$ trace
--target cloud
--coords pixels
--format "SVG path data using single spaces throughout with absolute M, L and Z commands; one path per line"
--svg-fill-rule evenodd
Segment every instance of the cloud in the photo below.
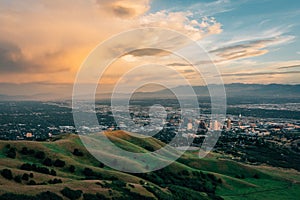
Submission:
M 167 55 L 170 53 L 164 50 L 158 49 L 149 48 L 145 48 L 147 49 L 140 49 L 134 50 L 127 54 L 138 57 L 147 56 L 160 56 Z
M 22 71 L 24 70 L 24 66 L 26 62 L 24 59 L 24 57 L 20 48 L 16 45 L 15 44 L 3 41 L 1 41 L 0 44 L 0 70 L 3 74 L 3 72 L 18 71 Z
M 215 0 L 207 2 L 202 2 L 194 4 L 193 5 L 188 7 L 187 10 L 190 10 L 202 16 L 212 16 L 216 14 L 221 13 L 227 12 L 233 10 L 236 5 L 242 3 L 242 1 L 237 2 L 233 2 L 229 0 Z
M 101 11 L 116 17 L 123 18 L 130 18 L 137 17 L 141 15 L 142 15 L 148 11 L 150 7 L 149 4 L 149 0 L 98 0 L 96 1 Z
M 296 37 L 293 36 L 279 36 L 281 37 L 276 37 L 264 39 L 260 39 L 256 40 L 239 42 L 238 44 L 234 44 L 232 45 L 219 48 L 212 50 L 208 53 L 212 53 L 222 59 L 217 62 L 224 61 L 233 60 L 257 56 L 265 54 L 269 52 L 269 50 L 265 49 L 271 46 L 290 42 L 291 41 Z
M 192 13 L 188 12 L 168 12 L 165 10 L 154 13 L 151 13 L 147 15 L 141 17 L 140 22 L 142 26 L 163 27 L 175 30 L 181 32 L 189 37 L 194 40 L 199 40 L 206 36 L 214 34 L 218 34 L 222 32 L 222 25 L 218 22 L 217 22 L 215 18 L 211 17 L 212 18 L 204 17 L 200 20 L 190 19 L 192 17 Z
M 39 61 L 31 60 L 24 55 L 21 48 L 18 46 L 16 44 L 4 41 L 0 41 L 0 71 L 2 74 L 9 73 L 21 73 L 25 72 L 38 73 L 42 72 L 44 73 L 55 72 L 59 72 L 64 71 L 69 69 L 65 67 L 50 67 L 46 65 L 43 65 L 42 58 L 39 59 Z M 57 59 L 57 54 L 61 54 L 59 53 L 45 53 L 47 54 L 43 55 L 44 59 L 50 59 L 49 63 L 54 63 L 50 60 L 52 59 Z
M 183 66 L 192 66 L 192 64 L 185 63 L 173 62 L 175 63 L 170 63 L 166 65 L 168 66 L 173 67 L 177 67 L 180 66 L 178 67 Z
M 292 65 L 279 67 L 276 69 L 285 69 L 298 68 L 300 67 L 300 64 L 296 65 Z
M 299 74 L 300 72 L 300 71 L 285 71 L 283 72 L 256 72 L 250 73 L 252 72 L 248 73 L 233 73 L 221 74 L 222 77 L 227 76 L 258 76 L 273 75 L 291 74 Z

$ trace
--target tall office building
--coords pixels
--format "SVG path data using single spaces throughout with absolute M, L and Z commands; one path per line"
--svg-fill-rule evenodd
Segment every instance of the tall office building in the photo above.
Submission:
M 231 130 L 232 126 L 231 123 L 231 119 L 229 117 L 227 120 L 227 127 L 226 125 L 227 130 Z

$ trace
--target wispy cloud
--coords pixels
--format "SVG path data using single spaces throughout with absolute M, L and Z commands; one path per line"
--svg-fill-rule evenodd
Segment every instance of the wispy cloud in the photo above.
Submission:
M 203 16 L 213 16 L 220 13 L 228 12 L 234 9 L 237 3 L 235 3 L 229 0 L 213 0 L 215 1 L 207 2 L 202 2 L 194 4 L 188 7 L 187 10 L 189 10 L 193 11 L 197 14 Z M 242 3 L 242 1 L 238 2 L 241 3 Z
M 223 76 L 239 76 L 237 77 L 242 76 L 258 76 L 273 75 L 291 74 L 299 74 L 300 72 L 300 71 L 285 71 L 283 72 L 261 72 L 245 73 L 226 73 L 228 74 L 224 73 L 220 75 Z
M 276 69 L 287 69 L 296 68 L 300 68 L 300 64 L 299 65 L 295 65 L 285 66 L 279 67 Z
M 273 46 L 286 43 L 293 41 L 295 37 L 293 36 L 279 36 L 281 37 L 277 37 L 262 39 L 254 40 L 239 42 L 239 43 L 228 46 L 218 48 L 210 51 L 209 53 L 211 53 L 215 54 L 224 61 L 240 59 L 244 58 L 257 56 L 265 54 L 269 52 L 270 51 L 266 48 Z

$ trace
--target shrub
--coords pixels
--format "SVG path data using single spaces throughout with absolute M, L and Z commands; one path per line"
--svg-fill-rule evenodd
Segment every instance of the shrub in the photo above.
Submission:
M 75 171 L 75 167 L 76 166 L 72 165 L 69 167 L 69 171 L 72 173 L 76 172 Z
M 44 165 L 47 166 L 51 167 L 52 165 L 52 160 L 50 158 L 46 158 L 43 162 Z
M 52 169 L 51 168 L 50 175 L 55 176 L 57 175 L 56 171 Z
M 45 153 L 42 151 L 38 151 L 37 153 L 36 151 L 35 157 L 38 159 L 44 159 L 45 157 Z
M 84 168 L 83 173 L 85 176 L 90 177 L 95 175 L 95 174 L 92 169 L 88 168 Z
M 13 179 L 13 177 L 12 173 L 10 169 L 4 169 L 1 171 L 1 175 L 5 178 L 9 180 Z
M 51 184 L 55 184 L 62 183 L 62 180 L 60 179 L 56 179 L 56 178 L 52 180 L 49 180 L 48 183 Z
M 32 196 L 29 196 L 21 194 L 5 193 L 6 194 L 2 194 L 0 197 L 0 200 L 38 200 L 38 199 Z
M 56 167 L 64 167 L 65 165 L 65 161 L 59 160 L 61 159 L 56 159 L 54 163 L 52 164 Z
M 50 172 L 48 168 L 44 167 L 37 167 L 36 170 L 37 172 L 45 174 L 50 174 Z
M 258 179 L 261 177 L 256 173 L 255 173 L 253 177 L 253 178 Z
M 18 175 L 14 177 L 14 181 L 18 183 L 21 183 L 22 181 L 21 177 L 22 176 Z
M 37 165 L 36 164 L 32 164 L 31 167 L 32 172 L 33 171 L 37 171 L 38 169 Z
M 75 150 L 74 148 L 73 155 L 78 156 L 83 156 L 84 155 L 83 152 L 80 151 L 76 148 Z
M 37 195 L 37 199 L 46 200 L 62 200 L 64 199 L 60 196 L 52 192 L 48 191 L 47 192 L 43 192 Z
M 113 180 L 112 183 L 112 185 L 117 187 L 118 188 L 126 187 L 126 183 L 120 180 Z
M 84 194 L 83 195 L 83 200 L 102 200 L 109 199 L 107 198 L 103 195 L 98 193 L 96 194 L 90 194 L 86 193 Z
M 28 183 L 28 185 L 36 185 L 36 182 L 34 180 L 30 180 Z
M 26 173 L 24 173 L 22 177 L 22 180 L 28 181 L 29 179 L 29 175 Z
M 21 151 L 20 152 L 21 154 L 26 155 L 28 154 L 28 148 L 27 147 L 23 147 Z
M 28 152 L 29 155 L 31 155 L 35 154 L 35 151 L 33 149 L 29 149 Z
M 80 190 L 73 190 L 67 187 L 66 187 L 62 190 L 61 191 L 61 192 L 63 195 L 71 200 L 75 200 L 80 198 L 82 194 L 82 191 Z
M 104 168 L 106 166 L 101 162 L 99 162 L 99 168 Z
M 31 178 L 35 177 L 34 176 L 33 173 L 30 173 L 29 176 Z
M 32 169 L 32 165 L 28 163 L 25 163 L 21 165 L 20 169 L 28 171 L 31 171 Z
M 16 158 L 16 149 L 14 148 L 9 148 L 9 149 L 6 154 L 7 156 L 8 157 L 14 159 Z

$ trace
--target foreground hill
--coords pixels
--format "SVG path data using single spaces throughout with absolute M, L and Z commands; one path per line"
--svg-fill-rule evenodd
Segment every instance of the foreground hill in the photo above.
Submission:
M 97 160 L 87 152 L 77 135 L 61 135 L 56 141 L 46 142 L 24 141 L 0 141 L 0 199 L 44 199 L 84 199 L 88 200 L 99 199 L 223 199 L 297 199 L 300 194 L 300 174 L 296 171 L 277 169 L 264 166 L 248 166 L 229 160 L 222 159 L 221 155 L 211 154 L 204 159 L 198 159 L 197 152 L 191 151 L 187 152 L 175 162 L 163 169 L 154 172 L 139 174 L 133 174 L 116 171 L 106 166 Z M 151 151 L 161 148 L 165 144 L 153 138 L 145 139 L 135 138 L 121 131 L 105 133 L 115 144 L 129 151 L 144 152 Z

